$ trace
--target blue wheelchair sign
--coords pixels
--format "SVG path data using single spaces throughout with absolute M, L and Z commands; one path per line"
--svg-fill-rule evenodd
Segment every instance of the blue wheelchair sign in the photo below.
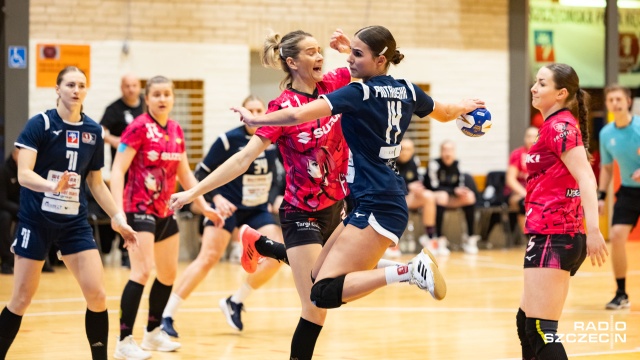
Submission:
M 8 46 L 8 67 L 15 69 L 25 69 L 27 66 L 27 52 L 25 46 Z

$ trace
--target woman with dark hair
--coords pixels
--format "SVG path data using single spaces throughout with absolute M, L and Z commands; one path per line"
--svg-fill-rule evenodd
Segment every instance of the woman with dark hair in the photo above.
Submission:
M 22 185 L 15 240 L 11 247 L 15 255 L 14 288 L 11 299 L 0 315 L 0 359 L 4 359 L 10 346 L 18 331 L 23 316 L 37 290 L 44 261 L 53 243 L 59 248 L 58 254 L 79 283 L 87 303 L 85 325 L 93 359 L 107 360 L 108 319 L 102 262 L 88 220 L 86 188 L 90 190 L 96 200 L 110 217 L 113 229 L 121 234 L 128 248 L 137 243 L 136 234 L 127 223 L 125 216 L 118 208 L 102 178 L 101 169 L 104 164 L 103 131 L 99 124 L 82 113 L 82 105 L 87 93 L 85 73 L 76 67 L 65 67 L 58 75 L 56 83 L 57 107 L 38 114 L 30 119 L 14 144 L 18 149 L 18 182 Z
M 362 80 L 321 96 L 319 100 L 297 107 L 291 107 L 256 117 L 245 108 L 235 108 L 242 116 L 243 121 L 252 126 L 301 126 L 314 123 L 316 119 L 342 114 L 342 131 L 352 153 L 352 161 L 346 180 L 355 199 L 355 208 L 333 232 L 316 261 L 310 277 L 316 280 L 309 294 L 312 304 L 321 309 L 335 308 L 364 296 L 392 282 L 409 282 L 428 292 L 438 300 L 445 297 L 446 285 L 431 254 L 426 251 L 422 252 L 408 264 L 394 265 L 376 269 L 383 254 L 387 248 L 397 243 L 408 222 L 405 182 L 397 172 L 395 161 L 400 152 L 400 143 L 414 113 L 422 117 L 429 115 L 442 121 L 451 120 L 482 105 L 481 101 L 468 100 L 455 105 L 437 103 L 412 83 L 386 75 L 390 64 L 397 64 L 405 57 L 397 49 L 393 35 L 383 26 L 371 26 L 358 31 L 350 44 L 348 62 L 351 76 Z M 171 200 L 173 206 L 180 207 L 200 191 L 191 194 L 176 194 Z M 243 239 L 250 253 L 254 251 L 254 243 Z M 210 184 L 204 180 L 199 190 Z M 259 237 L 253 237 L 256 246 Z
M 524 290 L 517 316 L 517 329 L 522 348 L 522 359 L 568 359 L 565 350 L 557 335 L 558 323 L 568 291 L 570 277 L 575 274 L 586 257 L 590 256 L 592 265 L 602 266 L 608 254 L 605 242 L 599 228 L 596 180 L 588 159 L 589 130 L 588 123 L 588 94 L 579 87 L 579 79 L 573 68 L 565 64 L 551 64 L 541 68 L 537 74 L 535 83 L 531 89 L 533 107 L 539 110 L 545 120 L 539 131 L 537 140 L 528 151 L 526 167 L 528 173 L 525 202 L 526 214 L 525 232 L 529 238 L 524 261 Z

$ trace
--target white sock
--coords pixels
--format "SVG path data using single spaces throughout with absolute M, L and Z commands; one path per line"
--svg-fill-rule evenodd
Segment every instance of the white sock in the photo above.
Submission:
M 173 318 L 178 308 L 181 304 L 183 301 L 183 299 L 175 293 L 172 293 L 163 312 L 162 317 L 165 318 L 165 317 L 169 317 Z
M 403 265 L 391 266 L 385 267 L 385 273 L 386 283 L 389 284 L 397 282 L 405 282 L 410 281 L 412 268 L 412 264 L 401 264 Z
M 376 269 L 385 268 L 391 266 L 395 266 L 404 265 L 404 263 L 394 261 L 386 259 L 380 259 L 377 264 Z
M 237 304 L 242 303 L 247 299 L 253 290 L 245 281 L 240 287 L 231 297 L 231 301 Z

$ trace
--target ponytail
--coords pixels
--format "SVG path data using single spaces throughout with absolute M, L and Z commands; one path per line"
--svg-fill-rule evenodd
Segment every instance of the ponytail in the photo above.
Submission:
M 583 143 L 586 151 L 588 160 L 592 163 L 593 159 L 589 151 L 590 139 L 590 128 L 588 123 L 589 115 L 589 108 L 588 110 L 589 102 L 589 94 L 579 87 L 576 93 L 577 113 L 577 117 L 579 121 L 579 127 L 582 134 Z

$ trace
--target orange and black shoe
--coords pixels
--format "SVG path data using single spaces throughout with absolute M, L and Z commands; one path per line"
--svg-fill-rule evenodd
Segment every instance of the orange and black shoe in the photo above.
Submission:
M 245 224 L 246 225 L 241 226 L 239 233 L 239 237 L 242 243 L 243 250 L 241 258 L 241 264 L 244 270 L 249 273 L 253 273 L 256 271 L 259 261 L 262 256 L 256 251 L 255 244 L 257 240 L 259 240 L 262 235 L 258 232 L 252 228 Z

